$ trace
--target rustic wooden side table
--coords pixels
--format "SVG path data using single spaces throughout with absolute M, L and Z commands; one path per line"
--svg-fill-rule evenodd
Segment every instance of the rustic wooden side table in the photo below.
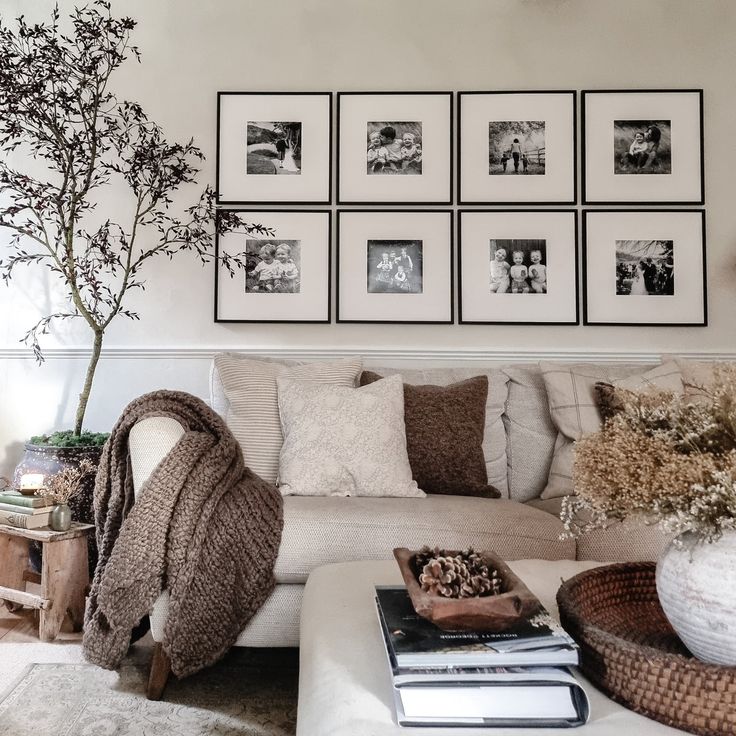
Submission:
M 87 535 L 95 529 L 91 524 L 73 523 L 69 531 L 59 532 L 48 529 L 27 530 L 0 524 L 0 599 L 38 609 L 40 613 L 39 638 L 45 642 L 53 641 L 58 634 L 65 616 L 68 610 L 75 631 L 80 631 L 83 623 L 86 595 L 89 583 Z M 40 542 L 42 546 L 42 570 L 40 575 L 28 569 L 29 546 L 32 541 Z M 25 582 L 41 583 L 41 595 L 25 592 Z

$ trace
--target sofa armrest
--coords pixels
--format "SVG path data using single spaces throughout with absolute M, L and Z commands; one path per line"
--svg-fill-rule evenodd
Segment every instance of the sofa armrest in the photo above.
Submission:
M 149 417 L 140 421 L 131 429 L 129 437 L 129 446 L 134 489 L 136 495 L 155 468 L 175 445 L 184 433 L 184 429 L 180 423 L 171 417 L 161 417 Z

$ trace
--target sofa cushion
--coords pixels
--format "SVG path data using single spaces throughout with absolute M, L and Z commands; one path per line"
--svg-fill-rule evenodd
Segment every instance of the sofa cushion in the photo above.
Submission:
M 309 363 L 302 365 L 288 365 L 274 361 L 255 360 L 231 353 L 223 353 L 215 356 L 214 365 L 220 383 L 227 399 L 224 416 L 227 424 L 242 448 L 246 465 L 268 482 L 277 483 L 279 455 L 283 440 L 278 409 L 276 377 L 280 376 L 344 386 L 354 386 L 362 367 L 362 359 L 350 358 L 328 363 Z M 212 402 L 218 404 L 217 409 L 223 409 L 221 402 Z
M 551 419 L 544 380 L 538 365 L 510 366 L 503 369 L 508 378 L 508 395 L 503 420 L 506 433 L 506 451 L 508 471 L 509 495 L 511 499 L 522 502 L 539 497 L 546 486 L 558 432 Z
M 432 495 L 423 499 L 311 497 L 288 496 L 284 498 L 284 529 L 275 571 L 278 583 L 304 582 L 311 571 L 322 564 L 369 559 L 391 559 L 393 547 L 404 546 L 417 549 L 426 544 L 458 549 L 470 546 L 480 550 L 492 550 L 504 558 L 575 559 L 575 544 L 573 540 L 559 540 L 563 527 L 559 519 L 541 510 L 504 499 L 492 500 L 474 497 Z
M 433 493 L 498 498 L 501 493 L 489 485 L 482 447 L 485 427 L 485 412 L 488 390 L 488 377 L 483 375 L 445 386 L 404 384 L 404 416 L 408 456 L 414 479 L 425 493 Z M 371 371 L 363 371 L 360 378 L 361 385 L 370 385 L 383 377 Z
M 595 382 L 602 381 L 631 390 L 643 390 L 651 388 L 681 392 L 683 387 L 680 371 L 676 363 L 671 361 L 650 369 L 638 367 L 597 364 L 570 364 L 542 361 L 540 367 L 545 383 L 551 418 L 558 430 L 548 481 L 541 498 L 552 498 L 574 493 L 573 474 L 573 462 L 574 442 L 585 435 L 598 431 L 602 424 L 595 396 Z
M 593 530 L 580 536 L 576 541 L 577 549 L 576 557 L 580 560 L 594 560 L 602 562 L 651 561 L 657 560 L 674 536 L 663 532 L 658 525 L 647 524 L 644 520 L 632 518 L 624 521 L 614 521 L 605 528 Z M 530 506 L 543 510 L 559 518 L 563 497 L 546 499 L 537 499 L 529 502 Z
M 327 385 L 285 378 L 277 378 L 279 410 L 284 436 L 279 465 L 279 486 L 283 495 L 321 496 L 424 497 L 412 475 L 407 453 L 403 385 L 400 376 L 393 376 L 360 388 Z
M 502 418 L 507 397 L 507 387 L 508 377 L 500 370 L 485 366 L 436 368 L 423 370 L 411 369 L 398 369 L 394 367 L 370 367 L 370 369 L 384 376 L 399 374 L 405 383 L 416 385 L 432 385 L 445 386 L 482 375 L 487 376 L 489 382 L 485 416 L 485 427 L 483 441 L 483 447 L 488 483 L 497 489 L 503 497 L 508 497 L 506 438 Z

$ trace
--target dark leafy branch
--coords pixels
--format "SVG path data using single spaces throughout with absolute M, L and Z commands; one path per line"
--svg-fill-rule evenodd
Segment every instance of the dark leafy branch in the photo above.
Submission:
M 113 18 L 108 0 L 97 0 L 74 10 L 69 17 L 70 33 L 62 32 L 58 6 L 47 23 L 29 24 L 22 15 L 13 30 L 0 21 L 0 197 L 0 226 L 11 232 L 5 256 L 0 261 L 0 276 L 8 284 L 19 266 L 42 267 L 63 282 L 69 306 L 42 317 L 23 337 L 39 361 L 44 360 L 39 340 L 56 320 L 82 318 L 93 333 L 93 351 L 78 409 L 75 433 L 80 431 L 105 331 L 115 317 L 140 318 L 123 305 L 129 290 L 146 288 L 142 270 L 150 259 L 161 256 L 171 259 L 187 251 L 205 264 L 215 259 L 214 244 L 216 233 L 238 232 L 271 236 L 269 228 L 243 222 L 236 212 L 217 212 L 213 188 L 206 186 L 196 203 L 177 215 L 172 213 L 175 195 L 182 186 L 195 184 L 204 155 L 191 139 L 184 143 L 167 141 L 161 127 L 148 118 L 138 103 L 118 100 L 108 85 L 113 72 L 130 58 L 140 61 L 140 52 L 129 40 L 137 22 L 127 17 Z M 94 228 L 88 227 L 97 207 L 96 190 L 118 178 L 127 184 L 132 202 L 127 222 L 116 222 L 109 218 Z M 49 176 L 43 180 L 9 166 L 8 159 L 15 152 L 45 164 Z M 221 264 L 232 276 L 245 266 L 245 253 L 221 255 Z

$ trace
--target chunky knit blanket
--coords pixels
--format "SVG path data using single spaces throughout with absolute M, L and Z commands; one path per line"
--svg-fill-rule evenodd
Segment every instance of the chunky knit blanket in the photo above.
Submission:
M 245 467 L 240 447 L 221 418 L 196 397 L 181 392 L 157 391 L 136 399 L 123 411 L 103 451 L 95 485 L 94 504 L 99 557 L 86 610 L 83 643 L 84 654 L 92 662 L 110 670 L 117 667 L 129 648 L 132 630 L 147 615 L 164 588 L 170 592 L 170 605 L 162 644 L 176 676 L 186 676 L 210 665 L 223 656 L 275 586 L 273 571 L 283 527 L 282 500 L 279 490 Z M 135 500 L 128 446 L 129 431 L 139 420 L 155 416 L 171 416 L 182 424 L 186 432 L 149 477 Z

